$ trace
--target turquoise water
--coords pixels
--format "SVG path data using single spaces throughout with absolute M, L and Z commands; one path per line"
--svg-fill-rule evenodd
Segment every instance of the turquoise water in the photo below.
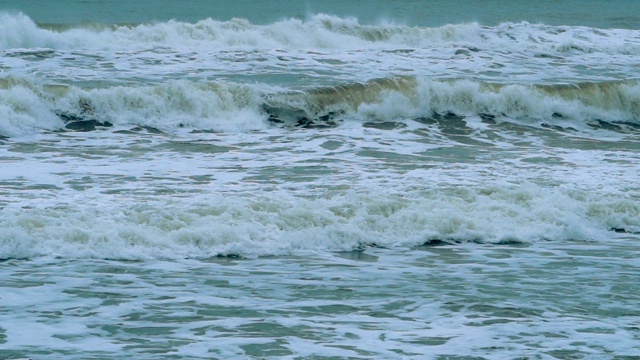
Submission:
M 476 22 L 492 26 L 500 23 L 525 21 L 553 25 L 585 26 L 603 28 L 619 28 L 636 29 L 640 16 L 640 4 L 632 0 L 599 1 L 595 0 L 583 1 L 577 0 L 510 2 L 496 0 L 408 1 L 274 1 L 244 0 L 232 2 L 220 1 L 184 1 L 178 4 L 172 1 L 154 0 L 127 2 L 118 0 L 102 1 L 67 1 L 24 0 L 20 1 L 0 1 L 0 9 L 22 11 L 39 23 L 48 24 L 105 23 L 133 23 L 174 20 L 196 22 L 208 17 L 225 21 L 235 18 L 243 18 L 257 24 L 267 24 L 290 17 L 301 18 L 320 13 L 334 14 L 343 17 L 357 17 L 361 23 L 368 24 L 391 21 L 412 26 L 437 26 L 467 22 Z
M 640 356 L 640 261 L 640 161 L 639 2 L 621 1 L 462 1 L 324 2 L 0 1 L 0 359 L 226 359 L 230 358 L 341 359 L 633 359 Z

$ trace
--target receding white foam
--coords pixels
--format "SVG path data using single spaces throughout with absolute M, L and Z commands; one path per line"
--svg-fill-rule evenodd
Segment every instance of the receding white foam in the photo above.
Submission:
M 221 254 L 237 254 L 248 256 L 297 253 L 303 251 L 345 251 L 372 244 L 388 247 L 412 247 L 434 239 L 447 241 L 518 242 L 558 241 L 571 239 L 604 241 L 611 236 L 609 229 L 623 226 L 630 231 L 640 231 L 640 209 L 637 204 L 622 197 L 549 189 L 529 184 L 519 187 L 425 191 L 396 195 L 354 192 L 330 197 L 312 198 L 294 196 L 286 192 L 279 192 L 269 195 L 246 196 L 237 194 L 217 195 L 195 195 L 183 200 L 173 199 L 156 200 L 149 198 L 139 203 L 108 202 L 102 194 L 99 206 L 88 197 L 78 204 L 54 205 L 61 200 L 43 201 L 42 206 L 11 206 L 4 208 L 0 224 L 4 231 L 0 235 L 0 258 L 27 258 L 45 256 L 130 259 L 147 258 L 204 258 Z

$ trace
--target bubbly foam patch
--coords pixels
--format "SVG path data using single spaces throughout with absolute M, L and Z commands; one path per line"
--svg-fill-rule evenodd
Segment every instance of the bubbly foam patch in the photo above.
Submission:
M 281 192 L 268 197 L 201 195 L 183 201 L 169 200 L 124 204 L 102 202 L 98 207 L 85 200 L 84 204 L 19 208 L 14 206 L 3 209 L 1 244 L 1 258 L 27 258 L 45 256 L 124 259 L 193 257 L 204 258 L 222 254 L 235 254 L 250 256 L 297 253 L 303 251 L 348 251 L 371 245 L 387 247 L 412 247 L 434 240 L 461 242 L 531 242 L 574 239 L 604 241 L 609 235 L 609 229 L 624 226 L 630 231 L 640 231 L 640 209 L 636 203 L 621 198 L 546 189 L 531 185 L 517 188 L 427 191 L 400 196 L 394 195 L 355 193 L 324 198 L 304 198 Z

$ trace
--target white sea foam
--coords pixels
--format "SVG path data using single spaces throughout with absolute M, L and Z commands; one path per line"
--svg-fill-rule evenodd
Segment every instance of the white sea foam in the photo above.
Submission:
M 1 13 L 3 35 L 0 39 L 0 48 L 42 48 L 65 49 L 73 48 L 130 50 L 157 47 L 190 47 L 216 49 L 226 49 L 233 47 L 262 49 L 266 48 L 349 49 L 367 47 L 380 41 L 384 41 L 395 33 L 401 33 L 403 28 L 365 27 L 359 25 L 355 19 L 345 19 L 324 15 L 314 16 L 310 21 L 291 19 L 264 26 L 254 25 L 243 19 L 235 19 L 224 22 L 208 19 L 193 23 L 185 23 L 174 21 L 133 26 L 75 28 L 57 31 L 40 28 L 29 18 L 22 14 L 13 14 Z M 455 31 L 433 31 L 434 39 L 456 39 Z M 415 35 L 399 41 L 405 42 L 420 39 Z
M 51 104 L 27 87 L 19 86 L 8 89 L 0 89 L 0 135 L 9 136 L 18 136 L 36 133 L 42 130 L 52 130 L 60 128 L 65 124 L 56 116 L 52 112 Z
M 431 117 L 434 113 L 444 114 L 451 113 L 464 116 L 487 115 L 510 121 L 515 119 L 534 124 L 542 123 L 555 124 L 584 130 L 589 122 L 600 120 L 612 122 L 625 122 L 638 124 L 640 117 L 640 84 L 632 82 L 590 83 L 571 85 L 501 85 L 468 80 L 436 81 L 421 77 L 416 79 L 412 78 L 381 79 L 362 84 L 354 84 L 289 95 L 273 96 L 265 102 L 273 108 L 272 112 L 284 116 L 306 116 L 312 118 L 331 113 L 347 112 L 344 118 L 359 117 L 389 120 L 404 118 Z
M 127 357 L 151 358 L 160 350 L 184 357 L 209 358 L 258 357 L 277 343 L 280 351 L 306 357 L 368 356 L 398 358 L 398 348 L 412 357 L 453 356 L 511 357 L 540 353 L 598 355 L 604 351 L 631 356 L 637 352 L 633 316 L 611 316 L 634 308 L 633 266 L 638 262 L 623 251 L 636 249 L 619 240 L 605 245 L 585 247 L 581 242 L 543 243 L 527 246 L 469 245 L 402 250 L 368 249 L 364 252 L 266 258 L 247 260 L 229 259 L 131 262 L 94 260 L 44 259 L 5 262 L 5 284 L 9 284 L 0 299 L 3 334 L 11 358 L 21 356 L 51 359 L 64 352 L 67 358 L 106 357 L 114 353 Z M 139 338 L 143 338 L 149 341 L 136 348 Z M 51 352 L 40 356 L 43 348 Z
M 95 120 L 120 125 L 146 126 L 169 131 L 173 131 L 180 127 L 221 131 L 243 131 L 260 129 L 266 126 L 266 115 L 260 112 L 260 86 L 251 87 L 241 85 L 208 83 L 202 84 L 176 80 L 157 86 L 116 86 L 108 88 L 84 90 L 80 88 L 63 86 L 50 87 L 29 83 L 20 84 L 1 89 L 0 106 L 0 135 L 9 136 L 17 136 L 31 134 L 44 130 L 52 130 L 64 128 L 64 123 L 58 115 L 65 114 L 77 116 L 79 120 Z
M 234 19 L 227 21 L 207 19 L 194 23 L 171 21 L 130 26 L 93 26 L 54 30 L 39 27 L 24 13 L 0 13 L 0 48 L 103 49 L 121 50 L 142 49 L 157 47 L 214 49 L 245 48 L 321 49 L 352 50 L 395 48 L 415 48 L 448 45 L 467 45 L 476 50 L 508 50 L 513 53 L 528 51 L 541 55 L 570 53 L 576 51 L 584 53 L 601 52 L 612 54 L 639 54 L 640 50 L 636 32 L 632 30 L 609 30 L 580 27 L 558 27 L 525 23 L 505 23 L 495 27 L 486 27 L 473 23 L 450 25 L 435 28 L 413 27 L 393 24 L 361 25 L 356 18 L 343 18 L 324 14 L 312 15 L 307 20 L 289 19 L 266 25 L 255 25 L 243 19 Z
M 640 116 L 640 84 L 633 82 L 590 83 L 572 85 L 501 85 L 468 80 L 436 81 L 424 78 L 390 78 L 365 82 L 293 92 L 258 84 L 173 80 L 154 85 L 133 84 L 84 89 L 76 86 L 58 86 L 42 85 L 25 80 L 7 82 L 0 98 L 0 136 L 18 136 L 64 128 L 65 124 L 59 116 L 72 116 L 79 120 L 95 120 L 120 126 L 147 126 L 174 133 L 179 128 L 233 132 L 263 129 L 269 126 L 267 118 L 271 116 L 294 124 L 302 117 L 315 121 L 329 113 L 337 121 L 356 121 L 371 119 L 386 121 L 407 118 L 431 117 L 435 112 L 440 114 L 453 113 L 463 116 L 489 115 L 503 121 L 518 121 L 534 125 L 552 124 L 584 131 L 590 130 L 587 124 L 601 121 L 636 124 Z
M 22 208 L 15 206 L 5 207 L 0 224 L 3 230 L 0 236 L 0 258 L 26 258 L 46 256 L 131 259 L 144 258 L 176 258 L 187 257 L 204 258 L 221 254 L 237 254 L 248 256 L 297 253 L 301 251 L 346 251 L 369 245 L 392 247 L 411 247 L 433 240 L 468 242 L 530 242 L 573 239 L 607 241 L 610 228 L 624 228 L 629 231 L 640 231 L 640 209 L 637 204 L 623 197 L 544 189 L 530 184 L 510 189 L 440 190 L 395 196 L 379 194 L 350 194 L 311 199 L 292 196 L 284 192 L 253 197 L 226 195 L 194 196 L 188 200 L 165 200 L 160 202 L 149 199 L 137 204 L 106 203 L 104 197 L 98 206 L 85 196 L 82 204 L 54 205 L 62 199 L 42 202 L 42 206 Z
M 586 84 L 559 86 L 542 86 L 518 85 L 496 86 L 466 80 L 448 83 L 428 81 L 422 81 L 417 91 L 417 97 L 427 104 L 421 104 L 422 108 L 429 108 L 439 113 L 450 112 L 465 115 L 481 114 L 502 115 L 512 118 L 525 118 L 541 120 L 549 120 L 559 116 L 576 121 L 575 126 L 582 127 L 585 121 L 599 119 L 610 121 L 623 121 L 636 122 L 640 115 L 640 85 L 636 83 L 620 83 Z

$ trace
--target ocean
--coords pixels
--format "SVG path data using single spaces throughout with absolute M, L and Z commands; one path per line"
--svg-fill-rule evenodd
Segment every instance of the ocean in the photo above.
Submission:
M 233 1 L 0 0 L 0 359 L 640 359 L 640 2 L 633 0 L 500 1 L 496 0 L 370 1 Z

